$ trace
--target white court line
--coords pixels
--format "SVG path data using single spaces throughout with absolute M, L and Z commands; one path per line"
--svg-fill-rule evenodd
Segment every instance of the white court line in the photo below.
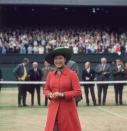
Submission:
M 97 108 L 103 111 L 113 115 L 117 117 L 121 118 L 125 120 L 127 120 L 127 117 L 125 117 L 117 113 L 113 112 L 110 111 L 101 107 L 99 108 Z

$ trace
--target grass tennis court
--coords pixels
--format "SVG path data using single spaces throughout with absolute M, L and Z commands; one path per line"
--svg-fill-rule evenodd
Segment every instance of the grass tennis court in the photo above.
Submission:
M 44 131 L 44 129 L 47 113 L 47 107 L 43 106 L 44 101 L 43 103 L 44 98 L 42 96 L 42 106 L 38 107 L 40 106 L 35 105 L 34 107 L 28 106 L 29 107 L 19 108 L 17 106 L 17 88 L 4 88 L 0 93 L 0 131 Z M 108 89 L 107 104 L 106 106 L 99 106 L 93 107 L 92 105 L 88 107 L 85 104 L 84 100 L 81 101 L 78 108 L 78 111 L 81 123 L 82 129 L 82 131 L 127 131 L 127 88 L 124 88 L 124 92 L 123 96 L 124 100 L 123 99 L 124 105 L 122 106 L 115 106 L 114 101 L 114 92 L 112 88 L 112 87 Z M 30 105 L 30 95 L 28 92 L 27 99 L 27 104 Z M 36 94 L 35 96 L 35 101 L 36 99 Z M 36 104 L 36 100 L 35 103 Z

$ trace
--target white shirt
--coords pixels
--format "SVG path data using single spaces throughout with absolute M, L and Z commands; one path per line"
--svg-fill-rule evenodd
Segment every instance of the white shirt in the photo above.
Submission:
M 119 65 L 121 64 L 117 65 L 118 70 L 120 71 L 121 69 L 121 65 Z
M 44 47 L 43 46 L 39 46 L 39 54 L 44 54 Z
M 76 46 L 73 47 L 73 52 L 74 54 L 78 54 L 78 47 Z
M 105 68 L 105 64 L 102 64 L 102 70 L 104 71 Z
M 90 72 L 90 68 L 88 68 L 86 69 L 88 73 Z
M 33 48 L 34 54 L 38 54 L 39 53 L 39 49 L 38 46 L 34 46 Z
M 34 71 L 37 72 L 37 68 L 34 68 Z

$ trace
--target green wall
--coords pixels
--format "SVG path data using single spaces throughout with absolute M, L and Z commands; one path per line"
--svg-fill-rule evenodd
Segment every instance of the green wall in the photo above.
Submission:
M 0 55 L 0 68 L 2 69 L 3 75 L 4 80 L 9 80 L 7 81 L 14 80 L 15 80 L 15 78 L 12 71 L 17 64 L 21 63 L 23 58 L 26 57 L 30 59 L 30 63 L 33 63 L 31 62 L 35 61 L 39 62 L 39 66 L 42 67 L 43 67 L 43 63 L 44 61 L 45 55 L 34 55 L 36 54 L 28 55 L 12 54 L 9 54 L 5 55 Z M 83 67 L 83 63 L 86 61 L 90 61 L 92 62 L 92 66 L 95 67 L 98 62 L 99 62 L 101 57 L 106 57 L 108 59 L 108 63 L 113 63 L 111 62 L 118 58 L 122 59 L 125 62 L 127 59 L 127 54 L 123 54 L 120 56 L 119 56 L 116 54 L 90 54 L 86 55 L 80 54 L 78 55 L 73 55 L 71 59 L 77 62 L 79 66 L 79 71 L 80 77 L 81 79 L 81 72 Z M 29 67 L 30 69 L 30 66 Z

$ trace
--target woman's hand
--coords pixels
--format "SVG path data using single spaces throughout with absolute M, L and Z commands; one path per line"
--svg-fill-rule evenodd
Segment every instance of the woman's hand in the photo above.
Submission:
M 64 97 L 64 93 L 58 92 L 54 92 L 53 94 L 55 98 L 59 98 L 57 97 L 63 98 Z
M 59 92 L 50 93 L 52 92 L 49 93 L 49 98 L 51 99 L 55 99 L 59 97 L 60 93 L 59 95 Z
M 64 93 L 59 92 L 55 92 L 53 93 L 49 93 L 49 98 L 52 99 L 63 98 L 64 97 Z
M 50 92 L 49 94 L 49 98 L 52 99 L 53 99 L 54 95 L 53 97 L 53 93 Z

